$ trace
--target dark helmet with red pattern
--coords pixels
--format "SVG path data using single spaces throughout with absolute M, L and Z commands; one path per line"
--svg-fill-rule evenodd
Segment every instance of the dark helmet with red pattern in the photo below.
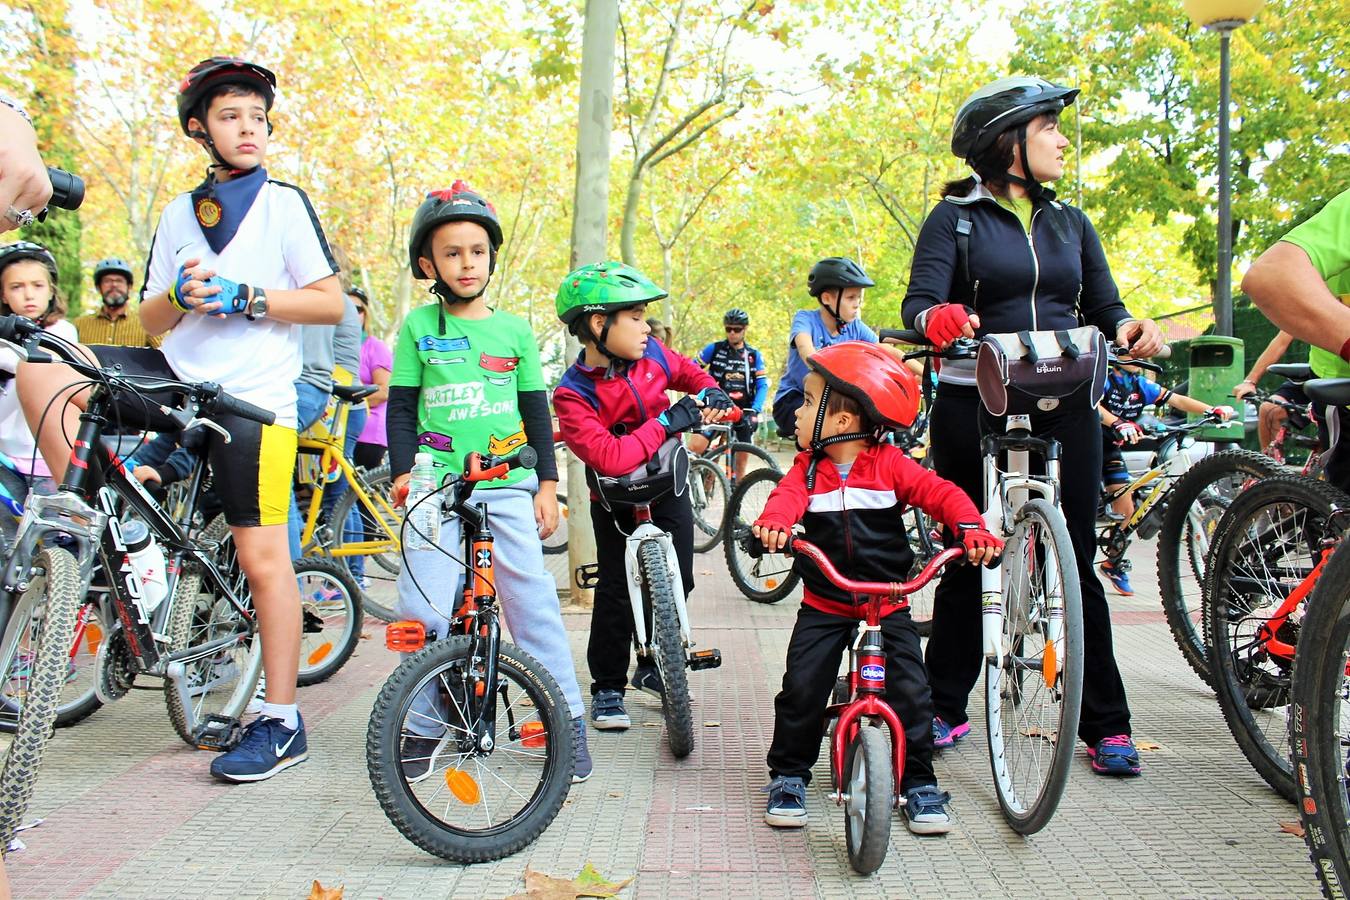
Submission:
M 266 111 L 270 113 L 274 100 L 277 81 L 273 72 L 259 65 L 236 57 L 212 57 L 196 64 L 187 74 L 179 86 L 177 101 L 178 115 L 182 131 L 190 137 L 206 136 L 192 133 L 188 125 L 189 119 L 195 117 L 205 123 L 203 103 L 210 91 L 218 86 L 228 84 L 241 86 L 257 92 L 264 100 Z M 271 134 L 270 119 L 268 129 Z

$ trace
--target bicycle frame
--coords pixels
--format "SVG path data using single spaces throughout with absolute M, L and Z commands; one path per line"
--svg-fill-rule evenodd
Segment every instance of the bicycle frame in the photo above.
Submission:
M 372 495 L 365 490 L 357 471 L 345 455 L 340 441 L 307 437 L 301 437 L 297 444 L 302 452 L 318 451 L 320 455 L 320 470 L 326 472 L 335 464 L 360 504 L 385 537 L 374 540 L 344 541 L 341 547 L 331 547 L 325 553 L 334 557 L 361 556 L 398 551 L 400 547 L 399 536 L 390 524 L 400 519 L 386 498 L 378 494 Z M 321 477 L 312 491 L 301 536 L 301 546 L 306 547 L 313 541 L 321 513 L 323 500 L 328 487 L 327 481 Z M 341 523 L 333 523 L 333 527 L 341 527 Z
M 1127 485 L 1108 493 L 1107 503 L 1127 493 L 1134 493 L 1151 484 L 1153 488 L 1137 502 L 1135 510 L 1129 519 L 1119 524 L 1120 531 L 1129 532 L 1135 530 L 1177 481 L 1194 463 L 1188 448 L 1181 444 L 1181 434 L 1167 435 L 1158 451 L 1155 465 Z

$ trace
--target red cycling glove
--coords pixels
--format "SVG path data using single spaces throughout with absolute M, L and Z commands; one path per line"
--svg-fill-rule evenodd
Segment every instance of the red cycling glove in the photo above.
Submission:
M 927 313 L 924 320 L 924 333 L 929 342 L 940 349 L 944 349 L 956 339 L 963 336 L 963 329 L 970 323 L 970 315 L 966 307 L 960 304 L 946 303 L 931 308 Z
M 983 522 L 958 523 L 957 538 L 966 550 L 982 550 L 988 548 L 1003 549 L 1004 541 L 985 529 Z
M 1137 442 L 1143 435 L 1142 429 L 1135 422 L 1119 419 L 1112 425 L 1112 429 L 1116 432 L 1118 444 L 1133 443 Z

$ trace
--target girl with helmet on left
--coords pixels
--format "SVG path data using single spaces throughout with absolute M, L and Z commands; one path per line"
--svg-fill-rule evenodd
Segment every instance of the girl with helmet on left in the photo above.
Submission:
M 26 241 L 0 246 L 0 312 L 7 315 L 19 315 L 42 324 L 45 329 L 72 342 L 77 340 L 76 328 L 63 317 L 57 293 L 57 263 L 51 252 L 41 245 Z M 19 402 L 13 379 L 19 360 L 18 352 L 5 345 L 0 351 L 0 452 L 7 458 L 0 467 L 0 478 L 6 493 L 13 495 L 11 499 L 20 503 L 30 488 L 39 483 L 50 484 L 51 472 L 37 451 L 36 444 Z M 23 479 L 10 478 L 16 471 Z

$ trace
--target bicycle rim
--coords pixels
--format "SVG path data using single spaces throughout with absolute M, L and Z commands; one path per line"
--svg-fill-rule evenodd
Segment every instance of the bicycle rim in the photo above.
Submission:
M 315 559 L 295 561 L 296 575 L 300 590 L 302 625 L 298 686 L 307 686 L 325 681 L 338 671 L 352 655 L 358 642 L 363 618 L 358 589 L 346 567 L 339 562 Z
M 1013 830 L 1030 835 L 1044 827 L 1053 815 L 1067 780 L 1079 720 L 1083 671 L 1083 622 L 1076 560 L 1061 511 L 1042 499 L 1033 499 L 1022 506 L 1003 558 L 1003 645 L 1005 652 L 1001 664 L 986 658 L 986 712 L 991 766 L 1001 809 Z
M 749 555 L 741 546 L 742 538 L 749 533 L 751 525 L 762 512 L 770 494 L 782 476 L 769 470 L 752 472 L 738 485 L 729 503 L 726 520 L 726 530 L 724 551 L 729 572 L 734 583 L 747 599 L 763 603 L 776 603 L 793 591 L 800 578 L 793 570 L 792 558 L 783 554 L 767 553 L 757 558 Z
M 721 538 L 729 493 L 727 478 L 718 466 L 705 459 L 695 458 L 690 461 L 688 488 L 694 527 L 693 549 L 697 554 L 713 549 Z

